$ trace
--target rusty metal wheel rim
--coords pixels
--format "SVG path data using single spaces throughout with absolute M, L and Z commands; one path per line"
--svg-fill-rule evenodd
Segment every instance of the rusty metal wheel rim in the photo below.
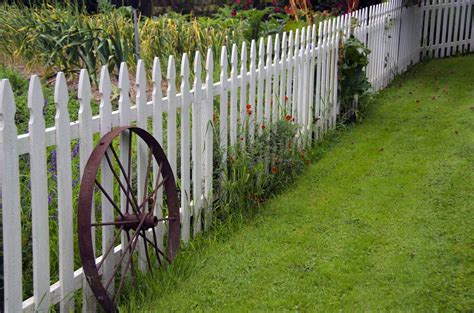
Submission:
M 122 274 L 117 292 L 120 293 L 129 270 L 134 275 L 134 262 L 133 257 L 138 246 L 141 241 L 146 251 L 146 259 L 149 270 L 153 269 L 148 246 L 155 250 L 158 265 L 164 265 L 173 261 L 179 248 L 180 219 L 179 204 L 175 181 L 172 170 L 163 150 L 154 137 L 142 128 L 127 126 L 114 129 L 102 137 L 99 143 L 92 152 L 86 165 L 81 181 L 78 203 L 78 234 L 79 250 L 85 276 L 91 289 L 102 308 L 108 312 L 116 312 L 116 294 L 112 295 L 108 291 L 115 280 L 118 274 Z M 125 168 L 121 162 L 112 144 L 115 139 L 119 140 L 124 136 L 129 137 L 129 146 L 128 155 L 132 154 L 131 148 L 133 135 L 142 140 L 150 151 L 145 180 L 145 196 L 140 203 L 134 198 L 131 177 L 130 167 Z M 101 185 L 97 178 L 104 158 L 113 173 L 114 182 L 126 196 L 126 207 L 125 212 L 114 200 L 114 195 L 110 196 Z M 92 234 L 92 230 L 98 227 L 113 227 L 119 229 L 114 237 L 111 245 L 102 249 L 103 258 L 98 263 L 94 252 L 94 246 Z M 95 188 L 112 204 L 115 216 L 113 221 L 91 222 L 94 200 Z M 121 248 L 126 252 L 119 256 L 120 261 L 115 264 L 113 275 L 106 281 L 101 277 L 100 268 L 107 257 L 115 257 L 115 247 L 124 232 L 128 238 L 127 246 Z M 163 188 L 163 195 L 165 196 L 168 216 L 160 219 L 150 211 L 155 205 L 159 188 Z M 166 252 L 160 250 L 156 234 L 159 225 L 163 227 L 167 222 L 167 235 Z M 153 179 L 149 180 L 151 159 L 155 160 L 163 181 L 156 180 L 154 186 Z M 114 158 L 119 168 L 118 174 L 114 169 L 111 158 Z M 126 259 L 125 272 L 119 273 Z M 151 181 L 151 193 L 147 195 L 148 185 Z M 154 236 L 150 240 L 147 232 L 151 232 Z M 122 173 L 125 178 L 125 182 L 119 178 Z M 133 229 L 133 236 L 129 235 Z M 127 163 L 131 164 L 130 157 Z

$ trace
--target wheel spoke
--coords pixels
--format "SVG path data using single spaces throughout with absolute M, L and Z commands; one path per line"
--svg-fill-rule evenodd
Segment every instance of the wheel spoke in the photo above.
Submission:
M 120 178 L 113 168 L 113 166 L 112 162 L 109 157 L 107 152 L 105 152 L 105 156 L 108 164 L 110 168 L 120 187 L 125 194 L 128 202 L 130 202 L 130 203 L 136 212 L 138 206 L 134 206 L 125 187 L 124 187 Z
M 127 187 L 131 189 L 129 190 L 132 190 L 130 177 L 128 177 L 126 173 L 122 163 L 121 163 L 117 154 L 115 150 L 111 144 L 110 148 L 117 162 L 122 173 L 127 184 Z M 131 193 L 131 196 L 134 201 L 132 202 L 134 203 L 136 208 L 138 207 L 138 203 L 133 193 Z M 106 155 L 107 157 L 107 152 Z
M 145 252 L 148 266 L 150 273 L 152 270 L 151 263 L 149 255 L 148 250 L 147 240 L 143 240 L 144 248 L 145 246 Z M 146 232 L 143 228 L 142 231 L 142 237 L 147 238 L 146 233 Z
M 160 177 L 161 175 L 162 163 L 160 163 L 158 168 L 156 181 L 155 185 L 157 185 Z M 158 193 L 155 193 L 153 197 L 153 205 L 155 206 Z
M 147 199 L 148 190 L 149 178 L 151 170 L 152 160 L 152 154 L 150 149 L 148 149 L 148 157 L 147 168 L 145 178 L 144 191 L 144 195 L 143 202 L 145 202 L 146 197 Z
M 132 273 L 132 278 L 134 273 L 133 264 L 133 253 L 131 252 L 129 257 L 125 266 L 125 270 L 122 277 L 118 288 L 116 292 L 113 297 L 113 302 L 117 298 L 121 290 L 123 285 L 126 278 L 126 274 L 128 271 L 129 266 L 130 266 Z M 131 251 L 134 251 L 139 240 L 139 238 L 135 235 L 140 232 L 137 232 L 133 237 L 132 239 L 133 243 L 131 247 Z M 121 263 L 123 259 L 119 262 Z M 108 286 L 105 288 L 108 289 Z
M 159 254 L 156 248 L 157 247 L 158 247 L 156 231 L 155 232 L 155 228 L 152 228 L 153 236 L 154 237 L 155 249 L 156 256 L 160 267 L 161 266 L 162 266 L 161 260 L 159 256 Z
M 171 263 L 171 261 L 154 243 L 145 236 L 140 235 L 145 239 L 145 240 L 149 242 L 149 244 L 153 246 L 155 248 L 156 252 L 160 254 L 170 263 Z
M 143 208 L 150 199 L 156 195 L 159 188 L 166 182 L 167 178 L 166 178 L 158 185 L 156 187 L 153 191 L 144 201 L 139 207 L 139 209 Z
M 145 221 L 146 215 L 144 215 L 139 224 L 136 231 L 133 236 L 131 240 L 129 238 L 129 241 L 126 247 L 121 250 L 124 251 L 130 250 L 130 255 L 132 255 L 135 247 L 137 245 L 133 245 L 133 241 L 139 237 L 140 231 L 139 231 Z M 127 253 L 123 252 L 117 266 L 114 271 L 114 275 L 111 278 L 107 283 L 105 287 L 106 291 L 107 290 L 115 275 L 126 254 Z
M 120 227 L 118 232 L 114 237 L 111 245 L 108 247 L 106 252 L 102 257 L 101 261 L 98 263 L 97 268 L 99 270 L 103 264 L 106 258 L 113 249 L 115 245 L 116 240 L 117 240 L 121 233 L 123 229 L 123 225 L 122 227 Z
M 132 144 L 132 133 L 133 132 L 129 131 L 128 150 L 128 163 L 127 165 L 128 167 L 127 171 L 128 175 L 124 178 L 129 182 L 131 179 L 131 158 L 132 154 L 131 150 Z M 127 198 L 131 190 L 131 181 L 128 185 L 127 183 Z M 129 208 L 129 204 L 127 201 L 126 207 L 126 211 L 128 214 Z
M 113 200 L 110 195 L 106 192 L 102 185 L 99 183 L 97 179 L 96 178 L 95 182 L 98 187 L 106 197 L 109 201 L 114 207 L 120 216 L 123 218 L 124 216 L 117 205 Z

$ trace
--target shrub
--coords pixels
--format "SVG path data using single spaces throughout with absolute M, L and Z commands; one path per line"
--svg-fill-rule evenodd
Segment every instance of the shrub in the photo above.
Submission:
M 340 48 L 339 53 L 339 83 L 338 96 L 341 102 L 341 116 L 346 121 L 356 121 L 358 117 L 363 113 L 360 106 L 357 106 L 357 101 L 358 97 L 365 95 L 370 88 L 370 84 L 367 79 L 365 68 L 368 64 L 368 55 L 370 52 L 361 41 L 354 37 L 350 37 Z

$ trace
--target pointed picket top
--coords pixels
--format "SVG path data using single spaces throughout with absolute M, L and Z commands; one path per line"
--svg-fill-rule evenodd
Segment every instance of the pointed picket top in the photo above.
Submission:
M 174 56 L 169 56 L 168 62 L 167 73 L 168 86 L 168 90 L 170 90 L 170 88 L 175 88 L 176 69 Z
M 207 84 L 211 83 L 213 78 L 214 64 L 214 58 L 213 53 L 211 48 L 208 48 L 206 58 L 206 82 Z M 212 98 L 212 90 L 208 90 L 207 89 L 208 97 L 211 96 Z
M 259 69 L 261 64 L 263 68 L 263 65 L 264 61 L 265 49 L 264 39 L 262 38 L 260 38 L 259 45 Z
M 247 53 L 247 45 L 245 41 L 242 43 L 241 54 L 241 74 L 245 74 L 244 75 L 247 73 L 247 58 L 248 60 Z
M 230 75 L 233 75 L 235 71 L 235 76 L 236 74 L 237 76 L 238 57 L 238 51 L 236 43 L 235 45 L 234 43 L 232 47 L 231 58 L 231 70 L 232 74 Z
M 287 39 L 287 34 L 285 31 L 282 36 L 281 47 L 281 60 L 284 60 L 286 55 L 287 46 L 288 44 Z
M 316 48 L 316 37 L 317 35 L 316 24 L 313 24 L 312 27 L 312 40 L 311 38 L 312 46 L 311 48 L 312 54 L 314 57 L 314 53 Z
M 124 62 L 122 62 L 120 66 L 118 86 L 121 92 L 121 95 L 126 93 L 127 98 L 128 96 L 128 92 L 130 87 L 129 74 L 128 67 L 126 63 Z
M 80 107 L 79 114 L 82 115 L 87 116 L 92 115 L 91 106 L 90 108 L 91 92 L 91 88 L 89 76 L 87 70 L 83 69 L 82 69 L 80 73 L 79 81 L 78 94 L 78 98 L 80 103 Z
M 2 79 L 0 82 L 0 121 L 2 121 L 1 125 L 3 125 L 3 131 L 10 131 L 9 127 L 16 127 L 14 117 L 15 119 L 16 108 L 14 96 L 10 83 L 8 79 Z
M 140 93 L 145 93 L 146 89 L 146 74 L 144 61 L 140 59 L 137 64 L 136 81 L 137 91 Z M 141 94 L 139 95 L 144 97 L 146 102 L 146 94 Z
M 280 47 L 280 39 L 279 34 L 276 34 L 275 36 L 274 53 L 274 58 L 278 60 L 279 59 Z M 277 65 L 276 63 L 275 66 Z
M 221 53 L 220 63 L 221 71 L 220 75 L 221 83 L 223 83 L 225 84 L 227 78 L 228 66 L 228 59 L 227 50 L 226 46 L 222 46 Z
M 30 81 L 28 95 L 28 106 L 30 113 L 30 124 L 39 123 L 43 122 L 44 125 L 43 109 L 45 102 L 39 77 L 36 75 L 32 75 Z
M 257 57 L 256 48 L 256 42 L 257 41 L 253 40 L 251 42 L 250 54 L 251 64 L 255 65 L 256 57 Z
M 292 50 L 294 43 L 294 35 L 293 31 L 290 31 L 288 38 L 288 53 L 286 53 L 290 56 L 292 54 Z
M 318 47 L 320 47 L 320 44 L 322 40 L 323 23 L 323 22 L 320 21 L 318 24 Z
M 202 69 L 201 60 L 201 55 L 199 51 L 196 51 L 195 55 L 194 64 L 195 83 L 196 84 L 197 82 L 201 82 Z
M 99 92 L 101 99 L 101 101 L 105 103 L 108 99 L 110 104 L 111 88 L 111 82 L 109 73 L 108 68 L 105 64 L 101 69 L 99 87 Z M 102 102 L 101 104 L 102 107 Z
M 68 107 L 67 109 L 69 99 L 66 80 L 65 76 L 63 72 L 59 72 L 56 77 L 55 89 L 54 96 L 54 101 L 56 105 L 56 118 L 60 118 L 60 116 L 64 115 L 68 117 L 69 119 L 68 109 Z
M 306 37 L 306 44 L 309 48 L 311 41 L 311 34 L 312 36 L 311 30 L 312 30 L 311 26 L 307 26 Z
M 272 62 L 273 47 L 272 36 L 268 36 L 267 42 L 266 57 L 267 75 L 267 77 L 270 77 L 272 72 L 271 73 L 270 69 Z
M 299 51 L 300 37 L 300 32 L 298 28 L 295 33 L 294 43 L 295 55 L 296 56 L 297 54 L 298 49 Z
M 155 90 L 154 88 L 154 93 L 159 91 L 161 94 L 161 88 L 162 74 L 160 61 L 158 57 L 155 57 L 154 60 L 153 64 L 152 77 L 152 82 L 154 83 L 154 87 L 158 89 Z
M 305 48 L 306 32 L 306 27 L 303 27 L 301 31 L 300 40 L 300 48 L 303 49 Z
M 183 89 L 183 85 L 188 85 L 189 83 L 189 60 L 187 54 L 188 53 L 184 53 L 182 57 L 181 65 L 181 69 L 180 73 L 181 77 L 181 89 Z

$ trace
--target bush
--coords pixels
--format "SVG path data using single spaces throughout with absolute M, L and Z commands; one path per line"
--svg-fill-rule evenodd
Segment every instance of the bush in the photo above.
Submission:
M 368 55 L 370 52 L 361 41 L 354 37 L 350 37 L 340 48 L 339 57 L 339 83 L 338 96 L 341 102 L 341 116 L 346 121 L 356 121 L 363 112 L 361 111 L 361 107 L 357 105 L 357 99 L 366 94 L 371 86 L 367 79 L 365 68 L 368 64 Z

